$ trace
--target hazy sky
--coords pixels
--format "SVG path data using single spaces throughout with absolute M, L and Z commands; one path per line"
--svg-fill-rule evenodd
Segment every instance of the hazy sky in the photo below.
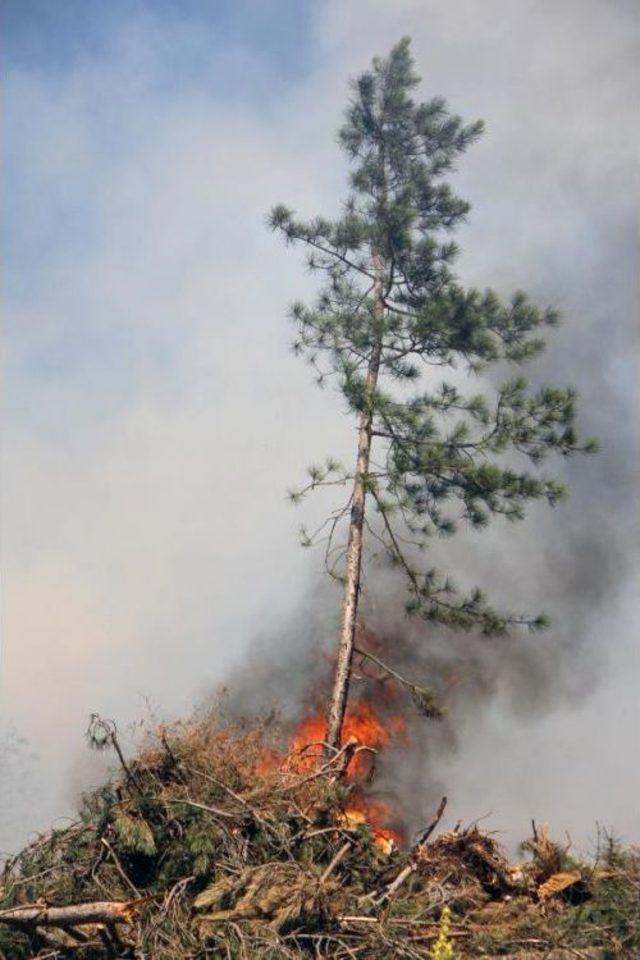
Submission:
M 4 0 L 5 142 L 3 185 L 5 284 L 2 521 L 4 594 L 0 720 L 5 751 L 0 758 L 0 847 L 8 847 L 72 808 L 73 792 L 95 769 L 82 744 L 87 717 L 95 709 L 126 725 L 152 708 L 163 716 L 183 711 L 245 661 L 255 635 L 279 637 L 316 581 L 319 560 L 297 548 L 295 532 L 302 517 L 286 506 L 284 491 L 319 454 L 351 457 L 352 428 L 336 398 L 312 388 L 307 369 L 288 354 L 287 303 L 311 287 L 298 259 L 265 230 L 265 213 L 282 200 L 306 214 L 337 211 L 346 177 L 335 137 L 347 96 L 347 80 L 404 34 L 411 34 L 425 96 L 442 95 L 466 118 L 484 117 L 488 133 L 463 161 L 456 184 L 474 207 L 460 235 L 464 278 L 505 291 L 521 286 L 563 310 L 566 322 L 542 371 L 578 386 L 584 399 L 583 427 L 602 436 L 603 454 L 568 471 L 576 492 L 570 506 L 519 530 L 510 546 L 493 534 L 490 556 L 518 570 L 532 600 L 551 593 L 561 614 L 580 626 L 567 642 L 576 655 L 571 670 L 588 680 L 525 721 L 512 721 L 508 704 L 494 698 L 459 752 L 442 762 L 465 811 L 494 811 L 495 822 L 525 833 L 530 815 L 553 818 L 585 838 L 597 818 L 640 840 L 629 798 L 640 792 L 635 728 L 638 724 L 637 565 L 637 123 L 639 8 L 623 0 L 269 0 L 55 0 Z M 472 561 L 482 571 L 481 541 Z

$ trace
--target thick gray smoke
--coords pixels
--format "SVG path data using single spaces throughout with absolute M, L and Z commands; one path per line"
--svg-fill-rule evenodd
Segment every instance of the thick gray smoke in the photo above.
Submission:
M 344 165 L 334 140 L 350 77 L 404 34 L 412 34 L 425 97 L 441 93 L 466 118 L 484 117 L 489 132 L 462 162 L 456 186 L 474 204 L 469 223 L 459 234 L 463 279 L 509 292 L 519 286 L 562 310 L 566 323 L 532 376 L 577 385 L 582 398 L 580 429 L 601 438 L 600 456 L 563 465 L 573 498 L 552 513 L 535 509 L 526 523 L 451 543 L 442 559 L 460 581 L 480 582 L 517 609 L 549 611 L 554 625 L 546 635 L 487 642 L 406 624 L 397 587 L 369 572 L 370 625 L 388 639 L 388 656 L 417 678 L 434 679 L 449 711 L 446 723 L 416 722 L 408 762 L 394 770 L 411 825 L 418 823 L 446 787 L 452 819 L 493 812 L 491 825 L 521 837 L 532 815 L 587 838 L 597 818 L 638 840 L 630 800 L 640 789 L 634 732 L 638 725 L 637 562 L 637 181 L 638 5 L 604 0 L 452 0 L 333 0 L 310 8 L 304 41 L 309 58 L 288 73 L 258 46 L 248 24 L 232 52 L 186 8 L 180 25 L 154 13 L 122 12 L 103 23 L 101 40 L 66 65 L 12 61 L 5 87 L 10 227 L 14 238 L 7 303 L 3 503 L 4 606 L 1 721 L 29 741 L 1 756 L 0 848 L 14 848 L 29 832 L 72 810 L 75 790 L 100 777 L 82 745 L 88 715 L 96 709 L 125 726 L 151 706 L 164 717 L 183 713 L 213 685 L 241 677 L 248 709 L 280 699 L 292 714 L 334 637 L 340 595 L 322 584 L 319 557 L 296 548 L 297 515 L 285 503 L 284 492 L 318 456 L 352 459 L 352 428 L 335 397 L 312 389 L 305 369 L 287 355 L 286 304 L 313 286 L 294 258 L 264 230 L 264 213 L 279 199 L 310 215 L 335 211 L 344 185 Z M 305 521 L 323 512 L 310 504 Z

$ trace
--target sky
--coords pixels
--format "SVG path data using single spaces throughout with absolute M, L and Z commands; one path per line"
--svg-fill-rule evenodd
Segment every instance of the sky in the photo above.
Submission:
M 279 639 L 302 623 L 319 590 L 319 557 L 300 552 L 295 533 L 302 517 L 286 505 L 285 491 L 319 455 L 351 457 L 352 427 L 337 397 L 312 389 L 308 370 L 288 352 L 287 304 L 314 289 L 298 258 L 264 228 L 268 209 L 281 200 L 305 214 L 337 212 L 347 179 L 335 137 L 346 101 L 348 80 L 404 34 L 411 34 L 425 97 L 442 94 L 465 119 L 485 118 L 488 132 L 463 160 L 455 184 L 474 208 L 459 236 L 463 279 L 507 292 L 520 286 L 561 308 L 566 321 L 537 375 L 576 384 L 583 400 L 581 427 L 602 437 L 599 458 L 562 469 L 574 492 L 569 506 L 465 546 L 456 557 L 462 568 L 524 592 L 523 605 L 549 599 L 559 631 L 544 643 L 561 680 L 542 684 L 530 710 L 518 710 L 509 676 L 468 716 L 461 707 L 459 747 L 439 753 L 441 775 L 465 815 L 487 812 L 508 832 L 525 834 L 532 814 L 571 829 L 585 842 L 598 819 L 640 840 L 629 799 L 640 787 L 633 730 L 638 724 L 637 565 L 637 152 L 639 8 L 626 0 L 395 0 L 229 2 L 212 0 L 4 0 L 1 28 L 5 69 L 3 398 L 2 403 L 2 645 L 0 701 L 0 849 L 12 849 L 34 831 L 72 812 L 77 792 L 102 774 L 97 760 L 85 749 L 84 732 L 92 710 L 115 718 L 123 730 L 142 716 L 172 717 L 188 711 L 210 690 L 253 663 L 258 648 L 278 664 Z M 335 615 L 323 602 L 322 634 L 331 639 Z

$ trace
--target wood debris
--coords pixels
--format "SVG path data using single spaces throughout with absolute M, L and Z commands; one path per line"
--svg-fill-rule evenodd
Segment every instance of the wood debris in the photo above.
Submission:
M 340 775 L 343 753 L 313 769 L 289 764 L 259 772 L 274 726 L 231 726 L 208 716 L 158 732 L 136 759 L 126 762 L 126 771 L 86 797 L 78 823 L 41 837 L 3 866 L 0 906 L 0 958 L 55 960 L 166 960 L 226 957 L 262 960 L 396 960 L 429 960 L 446 905 L 456 960 L 501 956 L 519 960 L 595 958 L 592 948 L 599 945 L 621 960 L 640 951 L 640 855 L 609 843 L 595 865 L 579 863 L 542 828 L 534 826 L 524 863 L 510 863 L 495 838 L 473 825 L 438 833 L 447 804 L 444 799 L 413 847 L 382 850 L 367 819 L 347 816 L 354 803 L 353 789 Z

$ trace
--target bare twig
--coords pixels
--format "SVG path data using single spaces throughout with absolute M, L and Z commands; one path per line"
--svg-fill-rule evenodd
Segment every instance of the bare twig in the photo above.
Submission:
M 106 839 L 102 836 L 101 843 L 107 850 L 118 872 L 125 883 L 132 891 L 136 897 L 140 897 L 141 893 L 126 874 L 115 852 L 112 847 Z
M 410 863 L 406 865 L 394 880 L 379 897 L 373 900 L 376 905 L 380 905 L 394 894 L 406 880 L 417 868 L 417 861 L 413 858 Z M 437 810 L 431 821 L 428 825 L 421 833 L 417 843 L 413 847 L 412 855 L 422 846 L 423 846 L 434 831 L 441 819 L 447 804 L 447 798 L 445 795 L 441 800 Z
M 416 846 L 422 846 L 434 831 L 438 825 L 444 813 L 447 803 L 447 798 L 445 795 L 441 800 L 436 812 L 429 824 L 420 833 L 416 842 Z
M 333 871 L 340 863 L 351 848 L 352 846 L 352 841 L 350 840 L 345 842 L 332 859 L 320 878 L 320 882 L 321 884 L 325 882 Z

